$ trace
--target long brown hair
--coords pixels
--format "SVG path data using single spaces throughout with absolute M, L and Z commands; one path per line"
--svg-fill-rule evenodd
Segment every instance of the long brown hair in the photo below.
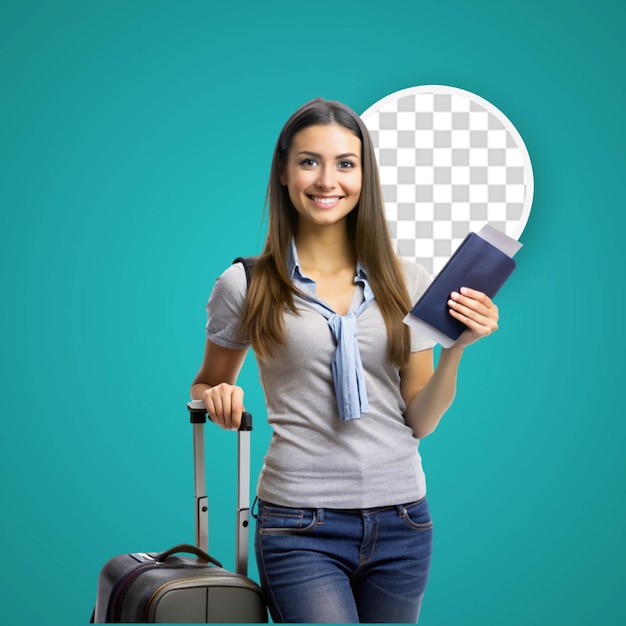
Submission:
M 269 215 L 268 231 L 264 248 L 255 265 L 241 322 L 241 329 L 247 331 L 255 353 L 262 359 L 275 355 L 276 347 L 285 343 L 283 319 L 283 312 L 286 308 L 296 312 L 293 296 L 298 291 L 291 283 L 286 261 L 288 248 L 296 230 L 298 215 L 289 198 L 287 187 L 281 185 L 279 176 L 296 133 L 309 126 L 337 124 L 351 131 L 362 142 L 362 187 L 359 202 L 347 217 L 348 232 L 358 259 L 365 268 L 370 285 L 386 325 L 388 341 L 388 358 L 400 366 L 406 363 L 410 349 L 410 337 L 408 328 L 402 321 L 411 305 L 400 266 L 389 235 L 374 148 L 368 130 L 358 115 L 343 103 L 316 98 L 303 105 L 287 121 L 280 134 L 274 150 L 266 199 Z

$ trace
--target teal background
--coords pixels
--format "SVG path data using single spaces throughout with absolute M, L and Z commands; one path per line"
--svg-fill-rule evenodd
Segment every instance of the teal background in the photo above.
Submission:
M 498 295 L 502 330 L 465 354 L 455 406 L 422 448 L 436 530 L 432 573 L 420 623 L 424 626 L 622 624 L 625 547 L 622 294 L 625 142 L 624 9 L 619 0 L 588 3 L 502 0 L 264 2 L 154 1 L 66 2 L 3 2 L 0 17 L 0 196 L 1 346 L 0 443 L 2 558 L 0 594 L 4 624 L 81 624 L 90 618 L 100 566 L 115 553 L 162 549 L 193 538 L 191 436 L 184 404 L 204 346 L 205 302 L 215 278 L 236 255 L 257 253 L 264 239 L 262 211 L 272 149 L 280 127 L 295 108 L 315 96 L 343 100 L 360 113 L 389 93 L 419 84 L 445 84 L 472 91 L 502 109 L 523 136 L 534 166 L 535 196 L 515 274 Z M 234 434 L 210 429 L 211 553 L 234 567 Z M 254 363 L 248 358 L 242 377 L 248 407 L 257 418 L 253 447 L 254 479 L 269 437 Z

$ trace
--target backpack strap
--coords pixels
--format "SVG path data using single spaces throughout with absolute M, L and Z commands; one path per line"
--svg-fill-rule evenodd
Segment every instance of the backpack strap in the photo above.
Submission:
M 233 264 L 240 263 L 243 265 L 245 271 L 247 286 L 249 286 L 252 272 L 255 263 L 257 258 L 256 256 L 250 256 L 248 257 L 238 257 L 234 259 Z

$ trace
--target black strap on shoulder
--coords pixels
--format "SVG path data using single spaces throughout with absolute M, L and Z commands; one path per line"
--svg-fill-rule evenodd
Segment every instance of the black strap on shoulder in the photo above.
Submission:
M 240 263 L 243 265 L 245 272 L 246 276 L 247 286 L 249 286 L 252 272 L 255 263 L 257 258 L 256 256 L 251 256 L 247 257 L 238 257 L 234 259 L 233 264 Z

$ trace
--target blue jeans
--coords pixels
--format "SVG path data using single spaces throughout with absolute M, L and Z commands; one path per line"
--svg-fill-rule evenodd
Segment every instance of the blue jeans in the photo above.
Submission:
M 414 503 L 370 509 L 341 510 L 316 508 L 288 508 L 259 500 L 256 529 L 255 548 L 260 578 L 274 622 L 335 623 L 380 622 L 395 623 L 417 623 L 429 572 L 432 547 L 432 523 L 426 498 Z

